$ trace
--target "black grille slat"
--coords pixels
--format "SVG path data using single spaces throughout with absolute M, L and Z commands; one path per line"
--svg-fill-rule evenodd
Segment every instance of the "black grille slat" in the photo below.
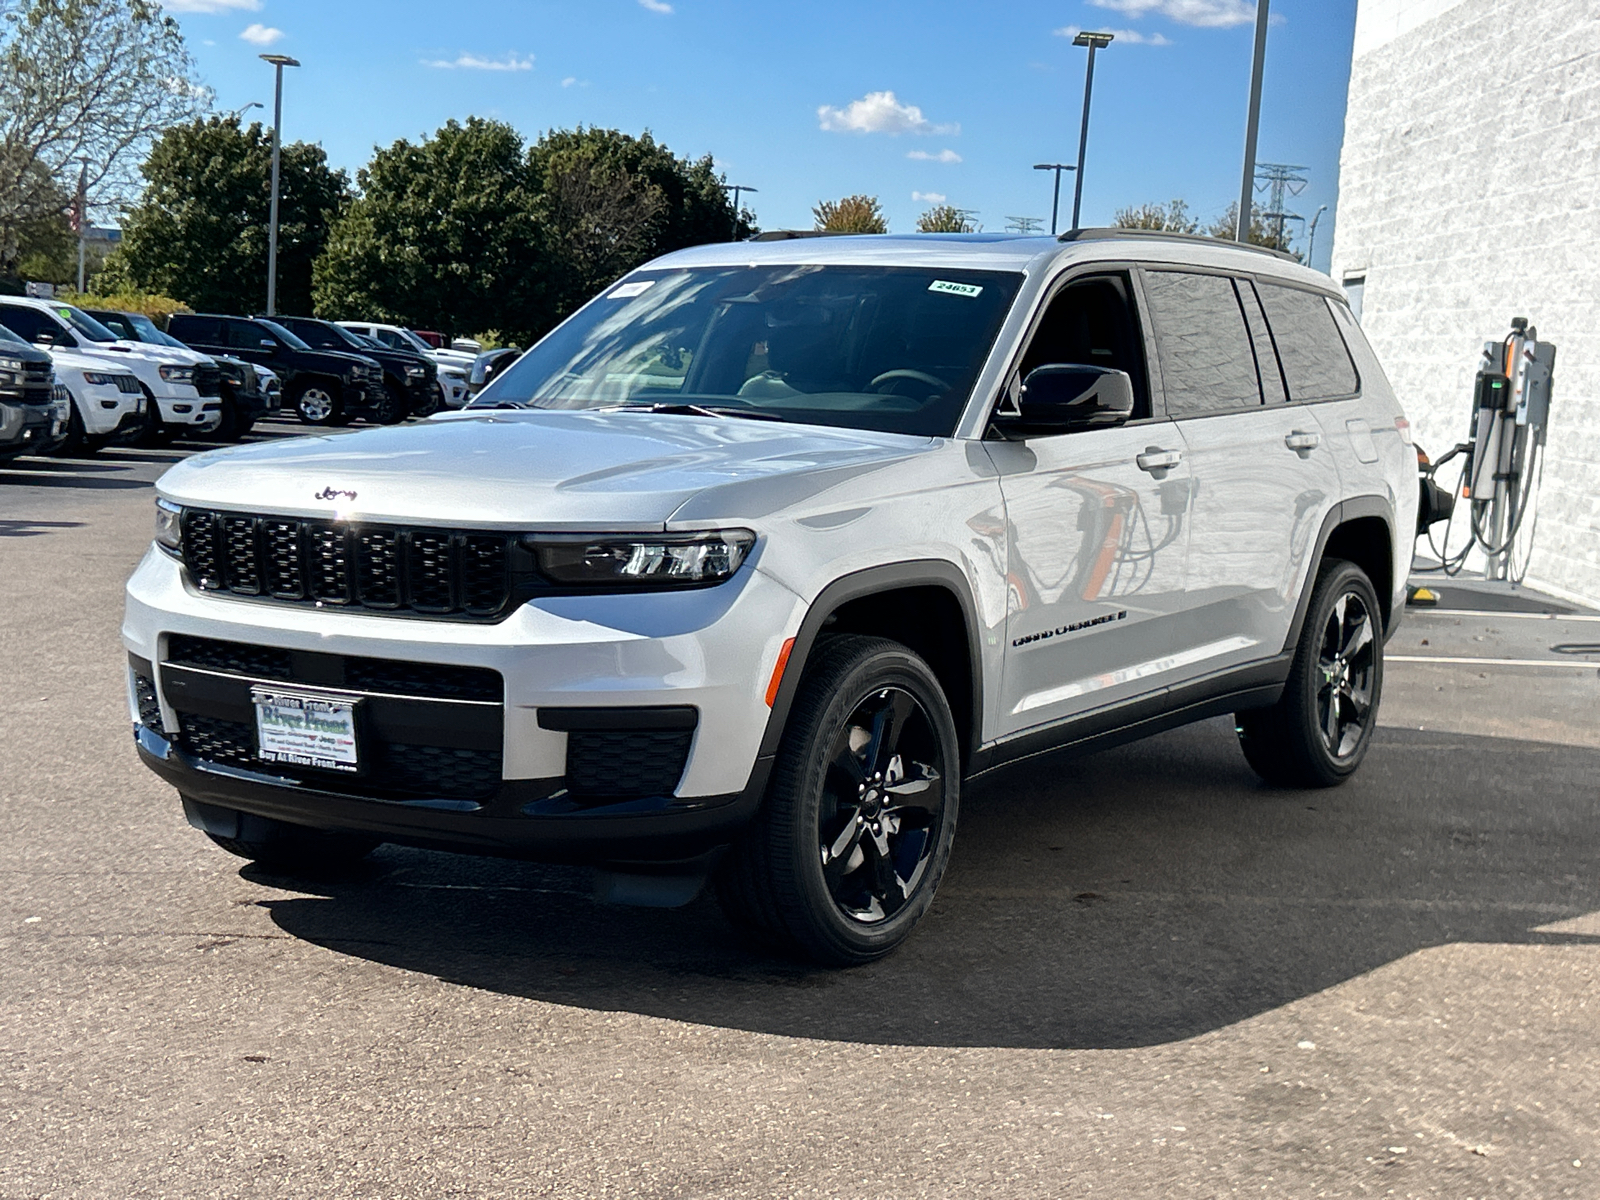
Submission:
M 512 535 L 438 529 L 353 524 L 186 509 L 182 520 L 184 561 L 201 589 L 281 600 L 460 618 L 491 619 L 504 615 L 513 597 Z
M 164 729 L 159 702 L 154 681 L 145 675 L 137 674 L 134 676 L 135 696 L 140 723 L 150 729 L 160 731 Z
M 194 385 L 198 394 L 204 397 L 214 397 L 220 395 L 221 372 L 215 363 L 207 362 L 194 366 Z
M 318 656 L 342 662 L 342 687 L 359 692 L 383 693 L 424 698 L 463 699 L 503 702 L 504 687 L 501 675 L 489 668 L 327 654 Z M 256 679 L 300 682 L 314 686 L 328 686 L 328 674 L 306 675 L 295 672 L 293 653 L 284 649 L 173 633 L 168 639 L 165 661 L 178 666 L 198 667 Z
M 265 647 L 186 635 L 173 634 L 168 637 L 166 661 L 179 665 L 197 667 L 257 678 L 276 680 L 293 680 L 294 676 L 290 652 L 276 647 Z

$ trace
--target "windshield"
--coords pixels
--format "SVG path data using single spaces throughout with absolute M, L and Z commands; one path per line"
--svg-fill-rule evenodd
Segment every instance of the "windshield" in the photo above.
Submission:
M 138 340 L 151 344 L 187 349 L 184 344 L 161 330 L 146 315 L 134 313 L 126 315 L 125 319 L 138 335 Z
M 1021 274 L 953 269 L 809 266 L 707 268 L 634 274 L 589 305 L 504 371 L 473 403 L 476 408 L 508 403 L 555 410 L 660 405 L 926 436 L 950 436 L 1021 280 Z
M 266 328 L 291 348 L 299 350 L 307 350 L 312 349 L 309 345 L 290 330 L 274 321 L 263 318 L 256 318 L 256 323 Z
M 52 306 L 52 312 L 76 332 L 92 342 L 111 342 L 120 340 L 118 335 L 101 323 L 81 310 L 71 305 L 60 304 Z

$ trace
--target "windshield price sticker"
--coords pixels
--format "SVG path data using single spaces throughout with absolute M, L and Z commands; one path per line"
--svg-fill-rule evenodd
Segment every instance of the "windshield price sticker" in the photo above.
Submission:
M 625 283 L 618 286 L 609 293 L 608 298 L 615 299 L 625 299 L 637 297 L 654 285 L 655 280 L 643 280 Z
M 354 715 L 357 700 L 257 688 L 252 688 L 252 698 L 256 707 L 259 756 L 264 761 L 352 773 L 359 770 Z
M 941 280 L 934 280 L 929 287 L 927 291 L 971 298 L 978 296 L 984 288 L 980 286 Z

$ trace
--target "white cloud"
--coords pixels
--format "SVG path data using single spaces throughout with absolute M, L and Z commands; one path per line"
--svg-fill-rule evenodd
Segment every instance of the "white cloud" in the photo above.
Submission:
M 1094 6 L 1117 12 L 1136 19 L 1154 13 L 1179 23 L 1202 27 L 1222 28 L 1254 22 L 1257 6 L 1250 0 L 1089 0 Z
M 1100 30 L 1112 34 L 1117 42 L 1158 46 L 1165 46 L 1173 44 L 1170 39 L 1159 33 L 1147 34 L 1137 30 L 1124 29 L 1122 30 Z M 1075 25 L 1069 25 L 1053 31 L 1055 35 L 1067 38 L 1075 38 L 1083 27 Z
M 652 12 L 669 15 L 674 12 L 673 6 L 663 0 L 639 0 L 639 4 L 644 8 Z
M 510 53 L 503 59 L 487 59 L 468 52 L 463 52 L 452 60 L 422 60 L 422 64 L 430 68 L 451 70 L 455 69 L 512 72 L 533 70 L 534 56 L 519 57 L 514 53 Z
M 254 45 L 262 47 L 270 46 L 279 40 L 284 36 L 284 32 L 280 29 L 259 23 L 252 23 L 239 34 L 240 38 Z
M 914 190 L 911 195 L 913 202 L 924 202 L 934 204 L 944 204 L 948 198 L 944 193 L 930 192 L 923 192 Z
M 927 120 L 918 106 L 899 103 L 892 91 L 871 92 L 860 99 L 852 101 L 843 109 L 822 105 L 817 110 L 820 128 L 825 131 L 867 133 L 958 134 L 959 124 L 936 125 Z
M 230 10 L 259 11 L 261 7 L 261 0 L 165 0 L 163 7 L 171 12 L 182 13 L 201 13 L 212 14 Z
M 907 154 L 907 158 L 912 160 L 936 162 L 948 164 L 955 164 L 963 161 L 962 156 L 950 149 L 946 148 L 936 153 L 920 150 L 913 150 Z

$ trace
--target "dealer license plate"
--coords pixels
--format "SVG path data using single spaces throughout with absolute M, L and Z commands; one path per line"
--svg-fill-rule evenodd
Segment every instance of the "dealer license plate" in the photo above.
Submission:
M 355 726 L 355 710 L 358 700 L 285 690 L 257 687 L 251 690 L 256 710 L 259 756 L 264 761 L 352 773 L 360 771 Z

